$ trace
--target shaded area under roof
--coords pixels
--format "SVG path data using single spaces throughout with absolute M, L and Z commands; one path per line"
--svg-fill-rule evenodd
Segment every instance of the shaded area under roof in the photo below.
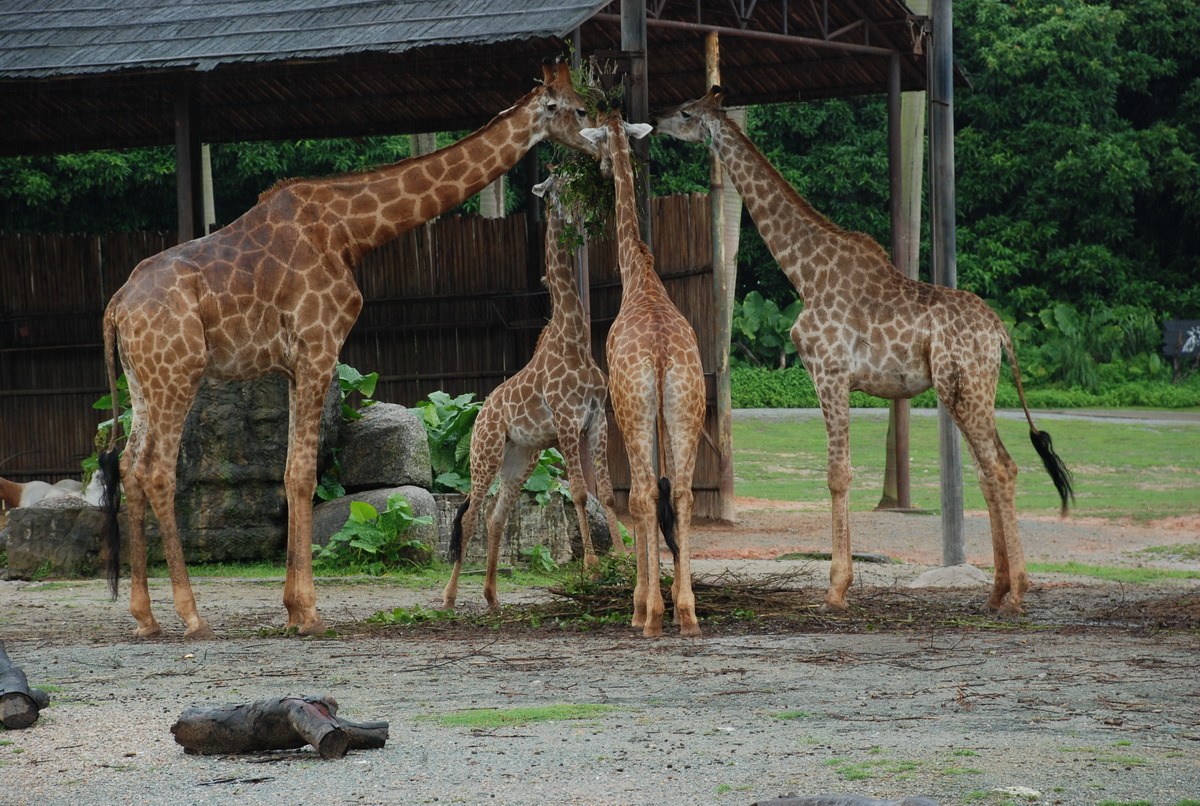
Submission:
M 620 69 L 620 2 L 588 0 L 322 0 L 109 0 L 9 0 L 0 12 L 0 155 L 174 144 L 176 101 L 185 91 L 191 98 L 201 141 L 218 142 L 404 133 L 476 128 L 532 88 L 542 59 L 559 55 L 578 28 L 580 53 Z M 651 107 L 670 105 L 703 92 L 706 31 L 721 28 L 722 71 L 730 103 L 767 103 L 885 92 L 891 54 L 900 53 L 903 89 L 924 88 L 925 64 L 917 44 L 922 23 L 898 0 L 830 0 L 829 4 L 776 0 L 648 0 L 648 64 Z

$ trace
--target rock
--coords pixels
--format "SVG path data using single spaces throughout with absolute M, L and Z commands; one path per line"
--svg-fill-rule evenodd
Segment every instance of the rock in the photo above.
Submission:
M 907 585 L 912 588 L 929 587 L 955 588 L 964 587 L 974 587 L 990 585 L 993 581 L 989 575 L 969 564 L 964 563 L 959 565 L 935 567 L 927 570 Z
M 188 563 L 256 560 L 278 556 L 286 548 L 287 532 L 286 492 L 282 481 L 286 464 L 289 414 L 288 381 L 280 376 L 270 375 L 253 381 L 221 383 L 205 378 L 186 422 L 178 465 L 176 510 L 181 539 Z M 318 468 L 329 466 L 340 423 L 340 390 L 335 378 L 326 397 L 318 456 Z M 156 531 L 150 542 L 152 557 L 157 549 Z
M 522 553 L 539 545 L 547 545 L 555 562 L 562 564 L 583 558 L 583 548 L 574 506 L 570 499 L 555 493 L 545 506 L 540 505 L 532 494 L 523 493 L 509 518 L 501 548 L 500 563 L 524 564 L 528 561 Z M 453 520 L 465 496 L 456 494 L 440 494 L 435 496 L 438 510 L 438 554 L 444 558 L 448 557 Z M 594 549 L 599 555 L 607 552 L 612 548 L 602 505 L 594 496 L 589 495 L 587 511 Z M 485 562 L 487 554 L 486 528 L 482 512 L 467 550 L 467 562 Z
M 65 496 L 41 501 L 32 505 L 11 510 L 6 530 L 7 579 L 31 579 L 36 576 L 71 577 L 92 577 L 103 572 L 104 560 L 101 552 L 100 533 L 103 522 L 103 511 L 74 496 Z M 121 529 L 127 529 L 127 520 L 122 510 Z
M 319 504 L 313 511 L 313 545 L 325 545 L 331 536 L 342 528 L 349 517 L 351 501 L 360 501 L 370 504 L 381 512 L 386 509 L 388 498 L 397 493 L 404 495 L 410 503 L 415 516 L 433 516 L 433 523 L 428 525 L 414 524 L 405 534 L 407 539 L 419 540 L 434 550 L 438 543 L 437 506 L 433 495 L 424 488 L 410 485 L 372 490 L 346 496 Z
M 342 425 L 338 442 L 342 484 L 347 491 L 396 487 L 411 485 L 428 489 L 432 487 L 432 472 L 428 438 L 423 424 L 405 407 L 397 404 L 377 403 L 363 410 L 363 418 Z

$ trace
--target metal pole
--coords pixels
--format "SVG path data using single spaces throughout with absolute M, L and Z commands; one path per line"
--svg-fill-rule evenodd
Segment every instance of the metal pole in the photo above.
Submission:
M 956 287 L 956 241 L 954 169 L 952 0 L 931 0 L 931 24 L 932 34 L 929 89 L 932 260 L 933 282 L 951 288 Z M 943 542 L 943 564 L 949 566 L 964 563 L 963 510 L 961 438 L 948 410 L 939 402 L 939 437 Z

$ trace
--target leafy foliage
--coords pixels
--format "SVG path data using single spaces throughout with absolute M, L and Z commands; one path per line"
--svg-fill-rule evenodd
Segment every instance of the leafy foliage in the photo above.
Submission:
M 368 375 L 364 375 L 356 369 L 346 364 L 338 362 L 337 373 L 341 395 L 342 416 L 345 423 L 362 418 L 361 409 L 374 405 L 377 401 L 371 399 L 379 378 L 378 372 L 373 372 Z M 352 403 L 354 393 L 361 395 L 361 400 L 356 407 Z
M 446 392 L 436 391 L 430 394 L 428 400 L 420 402 L 410 410 L 424 425 L 428 436 L 434 480 L 434 492 L 457 492 L 466 493 L 470 488 L 470 467 L 469 458 L 471 433 L 482 403 L 474 401 L 474 393 L 466 393 L 453 398 Z
M 795 362 L 796 350 L 790 338 L 790 331 L 803 306 L 802 302 L 793 294 L 794 301 L 783 309 L 773 300 L 764 298 L 758 291 L 750 291 L 742 301 L 735 301 L 732 316 L 732 332 L 731 357 L 743 358 L 753 365 L 783 368 Z
M 349 518 L 343 528 L 329 538 L 327 545 L 314 547 L 314 563 L 326 569 L 337 569 L 345 572 L 377 575 L 397 568 L 427 565 L 431 558 L 430 548 L 418 540 L 405 540 L 403 536 L 414 524 L 432 524 L 430 516 L 414 516 L 410 502 L 402 494 L 389 495 L 386 511 L 380 513 L 371 503 L 351 501 Z

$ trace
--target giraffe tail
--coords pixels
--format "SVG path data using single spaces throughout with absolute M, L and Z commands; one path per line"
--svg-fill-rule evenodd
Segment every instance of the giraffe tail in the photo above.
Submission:
M 464 547 L 462 520 L 469 506 L 470 498 L 461 504 L 457 511 L 454 519 L 448 553 L 449 559 L 455 562 L 460 562 L 463 558 Z
M 657 516 L 660 530 L 676 564 L 678 564 L 680 558 L 678 545 L 675 538 L 676 515 L 671 498 L 671 482 L 665 477 L 661 477 L 658 482 L 659 494 L 657 505 Z
M 1073 475 L 1054 449 L 1050 434 L 1037 428 L 1034 423 L 1025 398 L 1017 357 L 1011 338 L 1005 329 L 1002 336 L 1004 346 L 1009 356 L 1015 384 L 1024 413 L 1030 428 L 1030 439 L 1055 487 L 1059 494 L 1061 502 L 1060 514 L 1065 516 L 1069 508 L 1069 503 L 1074 501 Z
M 116 344 L 116 325 L 106 316 L 104 322 L 104 342 L 106 369 L 110 395 L 113 407 L 113 420 L 107 447 L 100 452 L 98 459 L 102 490 L 100 505 L 104 515 L 101 533 L 102 544 L 106 547 L 106 573 L 113 601 L 117 598 L 120 573 L 120 560 L 121 538 L 118 518 L 121 500 L 120 453 L 117 446 L 120 436 L 120 402 L 117 387 L 117 378 L 115 354 Z

